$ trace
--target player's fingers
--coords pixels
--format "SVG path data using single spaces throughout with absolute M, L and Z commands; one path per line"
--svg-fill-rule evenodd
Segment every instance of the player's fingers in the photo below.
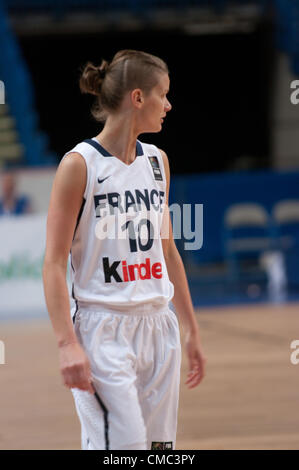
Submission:
M 187 376 L 189 377 L 193 376 L 193 375 L 198 373 L 199 369 L 200 368 L 193 368 L 193 369 L 189 371 Z
M 200 365 L 198 361 L 194 361 L 190 362 L 189 368 L 189 372 L 191 372 L 197 370 Z
M 70 372 L 64 372 L 63 377 L 64 384 L 67 388 L 71 389 L 72 388 L 79 388 L 80 384 L 80 382 L 77 377 L 78 376 L 74 376 L 74 374 Z
M 74 365 L 63 367 L 62 373 L 64 384 L 67 388 L 77 388 L 81 390 L 87 390 L 93 393 L 91 386 L 91 375 L 88 368 L 85 364 L 74 364 Z
M 68 384 L 64 384 L 69 388 L 75 388 L 83 391 L 87 391 L 92 394 L 94 394 L 94 390 L 92 386 L 90 381 L 84 381 L 74 380 L 71 382 L 66 383 Z
M 198 385 L 202 380 L 205 374 L 203 365 L 201 362 L 200 364 L 196 363 L 197 364 L 193 364 L 193 369 L 189 371 L 186 382 L 184 383 L 190 388 L 192 388 Z
M 95 392 L 95 390 L 92 384 L 92 377 L 90 376 L 89 375 L 87 379 L 83 384 L 84 390 L 88 391 L 89 393 L 94 394 Z
M 197 372 L 200 371 L 201 374 L 204 378 L 205 374 L 206 362 L 207 362 L 206 358 L 202 357 L 201 357 L 194 363 L 193 367 L 193 370 Z
M 69 388 L 74 388 L 79 381 L 79 365 L 75 364 L 70 364 L 72 365 L 65 365 L 61 370 L 64 382 L 64 385 Z
M 198 374 L 192 378 L 193 379 L 189 381 L 188 384 L 187 383 L 189 389 L 196 387 L 198 385 L 199 385 L 203 378 L 200 374 Z
M 190 385 L 194 383 L 195 380 L 197 382 L 199 375 L 196 375 L 191 377 L 184 383 L 189 386 Z
M 198 375 L 199 371 L 195 370 L 194 371 L 190 371 L 187 377 L 187 379 L 185 383 L 188 383 L 192 381 Z
M 95 392 L 90 382 L 81 382 L 74 388 L 78 388 L 83 391 L 86 391 L 93 395 Z
M 88 386 L 87 391 L 93 394 L 95 393 L 95 389 L 92 382 L 93 378 L 92 377 L 91 369 L 89 361 L 87 361 L 86 366 L 86 378 L 87 376 Z
M 188 377 L 193 375 L 197 373 L 199 373 L 197 372 L 201 369 L 200 368 L 198 364 L 192 364 L 194 365 L 190 365 L 189 371 L 188 373 Z
M 193 377 L 197 377 L 197 373 L 195 373 L 193 374 L 188 376 L 186 382 L 186 383 L 191 382 L 193 382 L 191 381 L 195 378 Z
M 94 390 L 92 386 L 92 378 L 90 370 L 89 364 L 85 364 L 83 368 L 82 368 L 78 371 L 78 375 L 77 377 L 78 383 L 76 388 L 78 388 L 82 390 L 90 392 L 92 395 L 94 392 Z
M 89 360 L 87 359 L 85 363 L 85 373 L 88 385 L 87 384 L 87 389 L 86 389 L 89 393 L 94 394 L 95 390 L 95 389 L 92 383 L 93 378 L 92 377 L 91 368 Z
M 192 363 L 194 364 L 190 365 L 189 372 L 189 374 L 196 372 L 200 367 L 201 366 L 197 363 Z

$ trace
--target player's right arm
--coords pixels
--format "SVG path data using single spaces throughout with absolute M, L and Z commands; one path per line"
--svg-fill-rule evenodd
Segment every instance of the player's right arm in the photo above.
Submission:
M 43 266 L 43 276 L 44 290 L 47 307 L 57 341 L 59 350 L 60 369 L 65 386 L 94 392 L 91 383 L 90 365 L 87 357 L 76 337 L 70 314 L 69 294 L 66 279 L 68 258 L 86 184 L 86 165 L 82 156 L 77 153 L 70 153 L 59 164 L 53 183 L 48 212 L 46 249 Z

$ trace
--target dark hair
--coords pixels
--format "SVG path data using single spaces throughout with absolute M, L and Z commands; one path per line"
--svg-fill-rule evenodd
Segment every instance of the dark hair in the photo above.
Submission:
M 147 95 L 157 83 L 158 79 L 158 73 L 170 73 L 166 64 L 162 59 L 145 52 L 132 50 L 121 50 L 115 54 L 110 63 L 104 60 L 99 66 L 95 66 L 92 62 L 88 62 L 83 69 L 79 83 L 81 92 L 96 95 L 97 99 L 92 109 L 92 114 L 97 121 L 104 122 L 110 112 L 115 112 L 119 107 L 124 97 L 125 93 L 136 88 L 140 88 Z

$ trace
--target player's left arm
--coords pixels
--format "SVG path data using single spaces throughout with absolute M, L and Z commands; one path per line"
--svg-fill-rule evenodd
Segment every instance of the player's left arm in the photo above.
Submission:
M 189 366 L 189 371 L 186 383 L 190 388 L 197 386 L 201 381 L 205 374 L 205 367 L 206 359 L 201 344 L 198 322 L 195 315 L 189 288 L 184 266 L 180 255 L 174 242 L 171 221 L 168 207 L 168 203 L 170 179 L 170 174 L 168 158 L 165 152 L 160 150 L 163 160 L 166 177 L 167 188 L 165 206 L 161 232 L 163 251 L 170 280 L 174 286 L 174 296 L 172 301 L 178 314 L 180 323 L 185 331 L 185 343 Z

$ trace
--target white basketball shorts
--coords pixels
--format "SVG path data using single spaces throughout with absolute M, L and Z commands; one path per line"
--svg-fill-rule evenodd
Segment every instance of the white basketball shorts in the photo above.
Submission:
M 96 391 L 95 395 L 76 389 L 72 389 L 75 404 L 81 425 L 81 448 L 87 450 L 174 449 L 176 438 L 180 375 L 181 355 L 180 337 L 178 323 L 175 313 L 167 306 L 162 309 L 155 309 L 151 306 L 144 305 L 138 309 L 122 312 L 100 310 L 92 306 L 80 308 L 77 312 L 74 325 L 76 334 L 90 361 L 94 387 Z

